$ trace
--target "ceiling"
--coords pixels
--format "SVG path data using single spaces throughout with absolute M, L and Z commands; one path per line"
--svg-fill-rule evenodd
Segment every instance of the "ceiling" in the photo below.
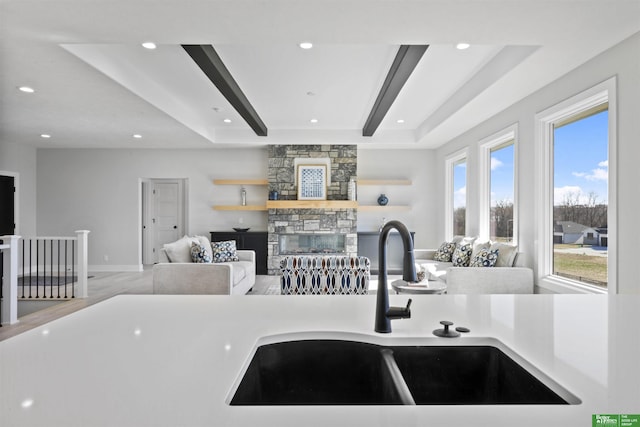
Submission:
M 0 0 L 0 141 L 43 147 L 132 148 L 173 148 L 250 147 L 268 144 L 323 143 L 357 143 L 364 148 L 436 148 L 537 90 L 629 36 L 640 31 L 640 0 L 334 0 Z M 268 129 L 268 137 L 257 136 L 179 45 L 184 44 L 212 45 Z M 400 45 L 423 44 L 430 45 L 373 136 L 364 138 L 361 132 Z M 147 50 L 140 45 L 148 40 L 157 43 L 157 49 Z M 303 41 L 313 42 L 313 49 L 305 50 L 298 46 Z M 28 94 L 17 90 L 21 86 L 31 86 L 36 92 Z M 471 43 L 467 50 L 455 49 L 458 42 Z

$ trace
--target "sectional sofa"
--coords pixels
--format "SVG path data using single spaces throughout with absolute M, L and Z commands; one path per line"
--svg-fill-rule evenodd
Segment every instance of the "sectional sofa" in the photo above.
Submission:
M 503 250 L 504 258 L 498 260 L 495 266 L 454 266 L 454 261 L 437 261 L 437 249 L 415 249 L 414 252 L 417 269 L 424 271 L 428 280 L 437 280 L 446 282 L 447 294 L 532 294 L 534 289 L 533 270 L 522 264 L 519 260 L 524 258 L 517 251 L 517 247 L 503 244 L 498 244 Z M 467 240 L 474 246 L 474 251 L 478 252 L 477 243 L 474 245 L 474 239 Z M 453 243 L 461 244 L 461 239 Z

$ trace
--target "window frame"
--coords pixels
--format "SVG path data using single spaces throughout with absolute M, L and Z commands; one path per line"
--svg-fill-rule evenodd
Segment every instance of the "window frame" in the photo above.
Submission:
M 617 103 L 616 99 L 617 83 L 616 77 L 611 78 L 536 114 L 535 119 L 535 138 L 537 150 L 537 166 L 536 192 L 538 203 L 537 215 L 539 219 L 537 262 L 537 283 L 539 287 L 555 292 L 614 294 L 618 294 L 617 279 L 617 184 Z M 613 240 L 609 238 L 608 247 L 607 290 L 574 280 L 553 275 L 553 232 L 554 180 L 554 125 L 564 122 L 604 103 L 608 103 L 608 160 L 609 164 L 608 189 L 608 234 L 614 236 Z
M 445 161 L 445 172 L 446 174 L 445 183 L 445 240 L 450 241 L 454 236 L 454 223 L 453 219 L 454 215 L 454 169 L 456 164 L 463 160 L 466 162 L 465 175 L 465 186 L 468 190 L 468 153 L 469 149 L 466 147 L 446 156 Z M 467 218 L 468 208 L 468 191 L 465 195 L 465 207 L 467 208 L 465 214 L 465 231 L 468 224 Z
M 480 169 L 479 208 L 479 239 L 488 241 L 491 237 L 490 225 L 491 199 L 491 154 L 493 149 L 502 146 L 513 140 L 514 155 L 513 164 L 513 205 L 512 244 L 517 245 L 519 233 L 518 212 L 518 124 L 516 123 L 490 136 L 479 141 L 479 165 Z

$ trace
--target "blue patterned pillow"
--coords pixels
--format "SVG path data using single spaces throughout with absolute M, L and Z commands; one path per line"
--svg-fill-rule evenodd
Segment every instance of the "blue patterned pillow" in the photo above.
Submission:
M 192 242 L 190 251 L 191 255 L 191 261 L 194 263 L 212 263 L 211 257 L 204 246 L 198 242 Z
M 441 262 L 451 262 L 453 253 L 456 247 L 456 244 L 452 242 L 444 242 L 439 248 L 434 255 L 434 260 Z
M 236 251 L 236 243 L 233 239 L 229 241 L 212 242 L 213 260 L 214 263 L 226 262 L 235 261 L 239 261 Z
M 469 266 L 471 258 L 472 248 L 472 244 L 466 244 L 464 245 L 458 245 L 455 250 L 452 256 L 453 267 L 465 267 Z
M 498 256 L 499 249 L 493 250 L 485 249 L 481 249 L 471 262 L 470 267 L 494 267 L 496 263 Z

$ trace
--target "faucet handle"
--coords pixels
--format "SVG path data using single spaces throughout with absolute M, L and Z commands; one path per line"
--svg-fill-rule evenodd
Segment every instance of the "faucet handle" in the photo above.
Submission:
M 389 307 L 386 315 L 388 319 L 392 319 L 411 318 L 411 313 L 410 308 L 412 301 L 410 298 L 407 302 L 406 307 Z

